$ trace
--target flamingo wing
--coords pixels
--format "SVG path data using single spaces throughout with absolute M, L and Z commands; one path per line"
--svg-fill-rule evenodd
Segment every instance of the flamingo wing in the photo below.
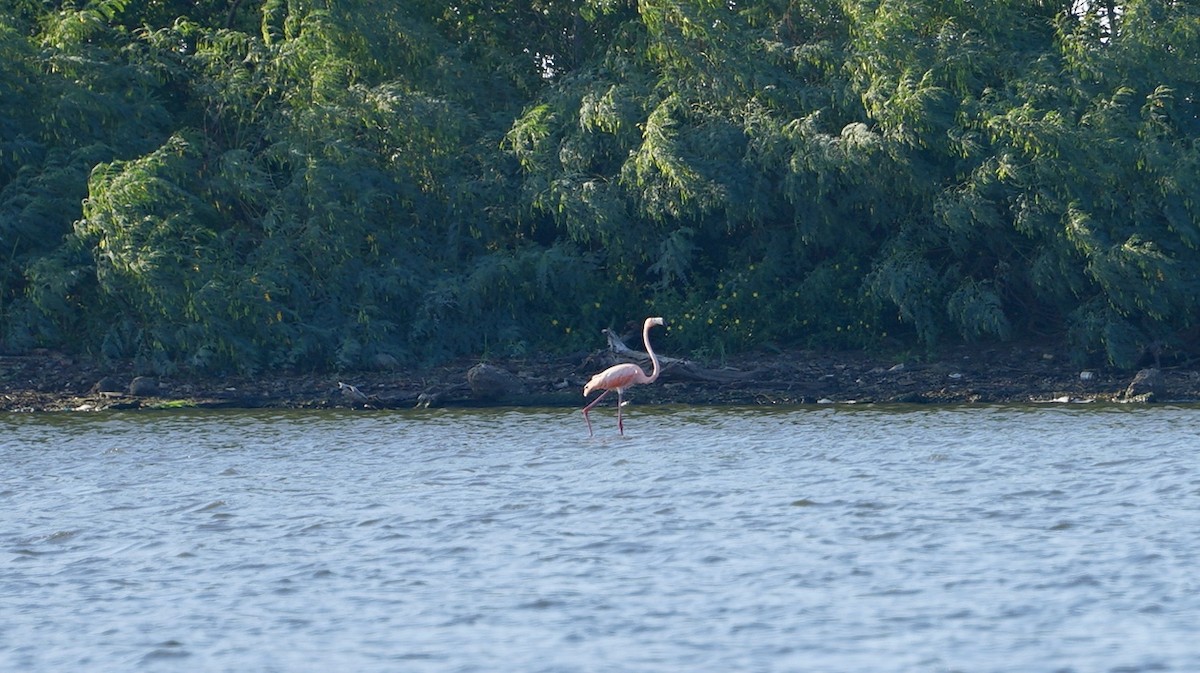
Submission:
M 628 363 L 613 366 L 593 376 L 584 388 L 584 396 L 588 395 L 595 390 L 622 390 L 644 378 L 645 374 L 638 366 Z

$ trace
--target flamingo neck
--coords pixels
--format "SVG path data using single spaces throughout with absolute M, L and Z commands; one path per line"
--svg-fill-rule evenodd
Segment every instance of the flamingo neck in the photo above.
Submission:
M 658 359 L 652 348 L 649 338 L 649 334 L 652 324 L 648 319 L 644 324 L 643 333 L 643 340 L 647 353 L 650 358 L 652 365 L 652 371 L 645 383 L 652 383 L 657 379 L 660 373 L 660 364 Z

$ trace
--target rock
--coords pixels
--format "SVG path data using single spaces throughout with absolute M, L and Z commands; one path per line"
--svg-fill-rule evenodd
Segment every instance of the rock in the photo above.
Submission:
M 378 370 L 387 371 L 394 371 L 400 369 L 400 361 L 394 356 L 387 353 L 377 353 L 372 357 L 371 362 L 373 367 Z
M 114 377 L 107 376 L 102 378 L 93 385 L 89 392 L 96 394 L 113 393 L 125 393 L 125 387 Z
M 1126 400 L 1150 401 L 1161 392 L 1163 382 L 1160 370 L 1153 368 L 1139 370 L 1126 389 L 1122 397 Z
M 356 386 L 339 381 L 336 385 L 344 397 L 352 402 L 359 404 L 365 404 L 370 401 L 368 396 L 360 391 Z
M 481 363 L 474 366 L 468 371 L 467 378 L 473 397 L 480 399 L 495 399 L 525 392 L 525 387 L 519 378 L 506 370 L 486 363 Z
M 156 379 L 150 377 L 138 376 L 133 379 L 129 386 L 129 394 L 137 397 L 158 396 L 161 391 L 158 383 Z

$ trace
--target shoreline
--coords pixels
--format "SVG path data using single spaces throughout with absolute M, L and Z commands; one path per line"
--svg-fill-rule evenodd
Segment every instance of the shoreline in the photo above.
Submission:
M 1152 366 L 1136 371 L 1074 366 L 1062 351 L 1042 344 L 994 344 L 948 349 L 932 359 L 902 358 L 856 352 L 787 351 L 744 355 L 716 364 L 682 360 L 666 365 L 657 383 L 633 388 L 628 395 L 640 403 L 716 405 L 788 405 L 854 403 L 973 404 L 1100 402 L 1200 402 L 1200 371 L 1195 364 Z M 535 406 L 583 406 L 582 387 L 590 376 L 615 362 L 639 360 L 599 351 L 571 356 L 499 360 L 462 359 L 431 368 L 233 376 L 178 374 L 140 377 L 131 363 L 95 363 L 55 353 L 0 356 L 0 412 L 43 412 L 189 408 L 280 409 Z

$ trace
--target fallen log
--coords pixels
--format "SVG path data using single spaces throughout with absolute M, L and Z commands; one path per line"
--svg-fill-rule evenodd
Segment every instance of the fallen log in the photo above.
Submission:
M 609 350 L 615 354 L 643 361 L 649 361 L 649 356 L 646 352 L 634 350 L 628 347 L 620 337 L 611 330 L 606 328 L 601 331 L 605 335 L 609 345 Z M 684 360 L 661 355 L 656 355 L 661 365 L 685 362 Z
M 662 368 L 660 376 L 686 380 L 721 383 L 731 383 L 751 380 L 759 376 L 759 371 L 749 372 L 729 368 L 713 369 L 704 368 L 688 360 L 656 354 Z M 629 348 L 613 330 L 605 329 L 601 332 L 606 336 L 611 354 L 647 364 L 650 360 L 648 353 Z M 614 357 L 610 365 L 624 361 Z

